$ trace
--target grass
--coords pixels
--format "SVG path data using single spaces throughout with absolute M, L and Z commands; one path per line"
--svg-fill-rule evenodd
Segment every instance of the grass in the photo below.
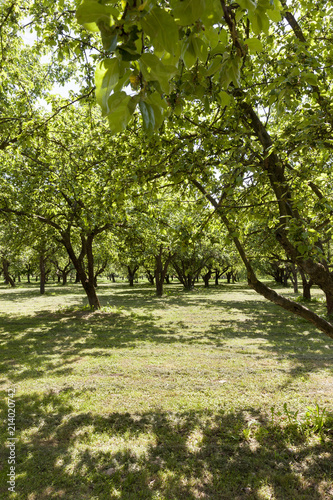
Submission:
M 141 283 L 130 289 L 126 284 L 104 284 L 98 288 L 103 310 L 93 313 L 84 308 L 86 302 L 79 286 L 49 286 L 45 296 L 39 296 L 37 287 L 24 285 L 12 290 L 4 286 L 0 287 L 0 312 L 2 441 L 0 498 L 25 500 L 60 499 L 192 500 L 197 499 L 277 499 L 333 499 L 333 407 L 332 341 L 301 319 L 292 318 L 282 310 L 262 299 L 243 284 L 224 285 L 206 290 L 201 287 L 185 294 L 178 285 L 167 286 L 165 298 L 157 299 L 151 287 Z M 16 389 L 16 493 L 9 493 L 6 484 L 8 471 L 7 391 L 10 387 Z M 317 300 L 311 306 L 321 311 L 323 304 Z M 283 289 L 285 295 L 291 294 L 291 290 Z

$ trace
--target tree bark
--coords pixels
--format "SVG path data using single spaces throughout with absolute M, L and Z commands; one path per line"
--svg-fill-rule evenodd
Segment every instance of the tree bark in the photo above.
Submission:
M 69 232 L 62 233 L 62 241 L 73 264 L 76 271 L 76 276 L 82 284 L 87 296 L 90 308 L 94 310 L 100 309 L 100 303 L 96 293 L 96 290 L 94 284 L 93 263 L 92 244 L 94 235 L 92 233 L 87 236 L 81 235 L 81 249 L 78 258 L 76 255 L 72 245 Z M 87 256 L 88 264 L 88 274 L 86 273 L 83 260 L 85 256 Z
M 45 270 L 45 257 L 43 253 L 41 253 L 39 257 L 39 261 L 40 281 L 40 293 L 42 296 L 45 292 L 46 273 Z
M 6 284 L 10 284 L 11 287 L 15 287 L 15 283 L 9 272 L 9 261 L 4 257 L 2 257 L 2 266 L 5 282 Z
M 163 284 L 166 276 L 167 270 L 170 262 L 171 256 L 169 252 L 169 254 L 166 258 L 164 265 L 163 266 L 162 260 L 163 250 L 163 246 L 161 245 L 159 249 L 159 254 L 155 255 L 156 269 L 155 273 L 156 285 L 156 296 L 161 297 L 162 297 L 163 293 Z
M 202 276 L 204 283 L 205 288 L 208 288 L 209 286 L 209 281 L 211 277 L 212 273 L 210 269 L 206 274 L 202 275 Z
M 306 275 L 301 268 L 300 271 L 302 282 L 303 298 L 307 300 L 311 300 L 311 288 L 313 284 L 313 282 L 311 279 L 307 279 Z

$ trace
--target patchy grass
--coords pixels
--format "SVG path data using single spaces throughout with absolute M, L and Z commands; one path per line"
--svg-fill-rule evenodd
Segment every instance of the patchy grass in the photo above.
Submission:
M 49 286 L 45 296 L 39 296 L 37 287 L 0 288 L 0 323 L 2 411 L 2 443 L 7 441 L 7 388 L 16 388 L 16 493 L 7 492 L 8 442 L 1 450 L 1 499 L 9 498 L 26 500 L 55 499 L 124 499 L 128 500 L 261 499 L 333 499 L 332 443 L 333 437 L 332 397 L 333 393 L 332 342 L 304 321 L 293 317 L 261 298 L 242 284 L 215 287 L 207 290 L 201 287 L 185 294 L 178 285 L 167 286 L 165 298 L 157 299 L 149 286 L 141 283 L 132 289 L 123 284 L 101 284 L 99 291 L 103 308 L 94 314 L 84 308 L 86 302 L 79 286 Z M 324 305 L 318 300 L 310 306 L 320 310 Z

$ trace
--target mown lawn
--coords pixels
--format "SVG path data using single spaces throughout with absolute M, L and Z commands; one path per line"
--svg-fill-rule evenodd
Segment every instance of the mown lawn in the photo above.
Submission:
M 41 297 L 36 286 L 23 285 L 15 289 L 0 286 L 0 309 L 2 442 L 0 498 L 32 500 L 47 499 L 161 499 L 165 500 L 224 499 L 333 499 L 333 388 L 332 341 L 302 320 L 293 317 L 258 296 L 243 284 L 223 285 L 206 290 L 200 286 L 192 292 L 183 292 L 178 284 L 167 286 L 165 298 L 157 299 L 149 285 L 139 283 L 133 289 L 122 283 L 104 284 L 98 288 L 104 308 L 94 314 L 82 308 L 86 302 L 79 286 L 48 286 L 46 295 Z M 7 388 L 16 389 L 16 493 L 9 493 L 6 484 L 8 471 Z M 324 305 L 315 301 L 311 306 L 320 310 Z

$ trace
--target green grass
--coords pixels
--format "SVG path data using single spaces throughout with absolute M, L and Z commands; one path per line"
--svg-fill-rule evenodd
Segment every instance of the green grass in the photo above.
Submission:
M 261 298 L 242 284 L 224 285 L 206 290 L 200 286 L 192 292 L 184 293 L 177 284 L 166 287 L 166 295 L 161 299 L 156 298 L 151 287 L 141 283 L 131 289 L 125 284 L 104 284 L 98 288 L 103 310 L 93 313 L 84 308 L 86 301 L 79 286 L 48 286 L 46 296 L 39 296 L 37 287 L 24 285 L 12 290 L 4 286 L 0 287 L 1 410 L 2 414 L 1 442 L 5 444 L 8 436 L 6 391 L 10 386 L 16 388 L 16 494 L 7 493 L 8 447 L 1 448 L 0 497 L 26 500 L 55 499 L 124 499 L 128 500 L 261 499 L 333 499 L 333 405 L 332 341 L 301 319 L 293 317 Z M 326 407 L 325 421 L 316 429 L 316 416 L 307 409 L 316 405 L 320 416 Z M 323 311 L 323 303 L 317 301 L 309 305 Z

